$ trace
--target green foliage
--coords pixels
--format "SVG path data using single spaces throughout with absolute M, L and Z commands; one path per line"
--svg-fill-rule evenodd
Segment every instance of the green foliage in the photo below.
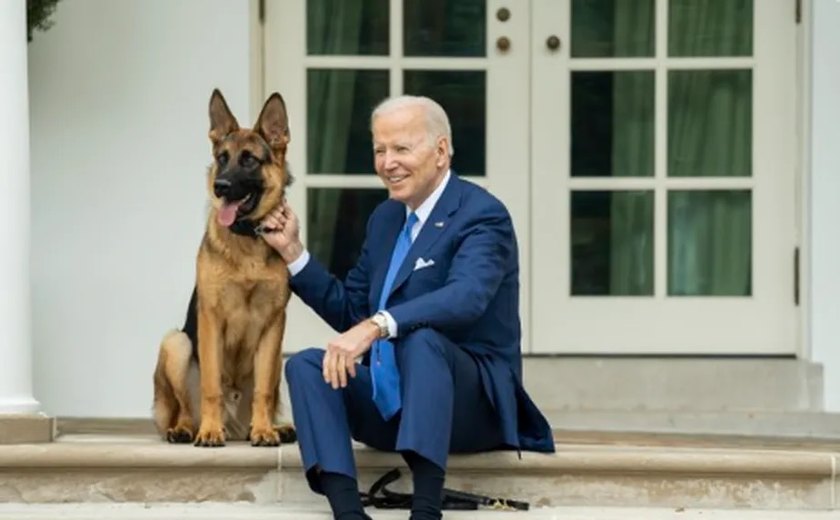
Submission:
M 32 35 L 35 29 L 45 31 L 51 27 L 52 23 L 49 19 L 55 9 L 56 5 L 59 0 L 27 0 L 27 35 L 28 41 L 32 41 Z M 1 1 L 9 1 L 7 0 L 0 0 Z

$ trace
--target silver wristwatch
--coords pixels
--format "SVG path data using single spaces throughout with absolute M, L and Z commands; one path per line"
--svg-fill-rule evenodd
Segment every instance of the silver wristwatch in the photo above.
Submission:
M 370 318 L 373 323 L 379 328 L 379 339 L 389 338 L 390 334 L 388 327 L 388 321 L 385 315 L 381 312 L 378 312 Z

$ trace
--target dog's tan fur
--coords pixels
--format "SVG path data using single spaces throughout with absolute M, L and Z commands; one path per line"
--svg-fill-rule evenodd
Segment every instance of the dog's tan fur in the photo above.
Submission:
M 204 237 L 198 252 L 196 285 L 197 293 L 198 381 L 190 375 L 196 368 L 189 337 L 181 330 L 167 334 L 160 345 L 158 362 L 154 377 L 154 417 L 159 433 L 170 442 L 193 442 L 202 446 L 222 446 L 226 440 L 247 436 L 253 445 L 275 445 L 295 437 L 291 426 L 274 427 L 274 419 L 278 408 L 282 358 L 281 351 L 286 316 L 285 311 L 290 294 L 287 269 L 279 255 L 260 238 L 238 235 L 219 223 L 217 216 L 222 203 L 214 194 L 213 186 L 220 168 L 215 161 L 208 174 L 208 188 L 212 204 Z M 275 93 L 267 99 L 254 129 L 240 129 L 219 91 L 215 91 L 210 101 L 211 139 L 214 158 L 226 151 L 232 159 L 246 150 L 255 157 L 270 155 L 260 168 L 264 189 L 260 202 L 247 217 L 257 222 L 281 202 L 288 182 L 285 159 L 289 137 L 287 116 L 282 97 Z

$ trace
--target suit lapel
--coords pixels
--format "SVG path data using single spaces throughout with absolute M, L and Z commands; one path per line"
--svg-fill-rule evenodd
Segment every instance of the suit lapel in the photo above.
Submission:
M 460 207 L 461 181 L 453 173 L 445 189 L 409 250 L 404 261 L 399 270 L 392 286 L 389 297 L 406 281 L 413 270 L 416 258 L 424 254 L 448 228 L 450 216 Z M 383 284 L 379 283 L 380 290 Z

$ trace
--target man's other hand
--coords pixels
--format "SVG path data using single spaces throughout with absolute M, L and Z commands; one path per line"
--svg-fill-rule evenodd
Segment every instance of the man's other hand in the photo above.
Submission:
M 286 201 L 285 201 L 265 217 L 260 223 L 265 230 L 261 235 L 264 240 L 281 255 L 286 264 L 290 264 L 299 258 L 303 251 L 303 246 L 300 240 L 298 218 Z
M 347 387 L 348 372 L 351 378 L 356 376 L 356 370 L 355 363 L 357 358 L 361 356 L 370 349 L 372 344 L 379 336 L 379 329 L 371 320 L 364 320 L 355 326 L 328 343 L 323 361 L 323 376 L 326 383 L 331 385 L 335 389 Z

